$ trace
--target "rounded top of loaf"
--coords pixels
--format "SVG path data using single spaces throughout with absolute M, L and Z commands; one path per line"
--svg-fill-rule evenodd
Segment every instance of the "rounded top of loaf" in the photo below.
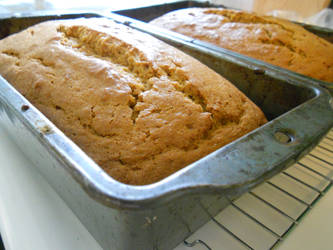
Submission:
M 266 122 L 264 115 L 250 100 L 228 81 L 193 58 L 155 38 L 109 20 L 93 18 L 44 22 L 0 41 L 0 73 L 24 95 L 108 173 L 121 182 L 132 184 L 146 184 L 155 182 L 256 128 Z
M 241 11 L 218 8 L 188 8 L 170 12 L 150 22 L 152 24 L 204 41 L 209 42 L 215 45 L 270 63 L 310 77 L 329 82 L 333 82 L 333 44 L 309 32 L 300 26 L 285 20 L 267 16 L 262 16 L 252 13 Z

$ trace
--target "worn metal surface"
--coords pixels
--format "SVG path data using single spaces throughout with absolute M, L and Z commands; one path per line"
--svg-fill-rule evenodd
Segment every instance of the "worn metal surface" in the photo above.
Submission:
M 125 185 L 114 180 L 106 174 L 88 157 L 37 110 L 8 84 L 4 79 L 0 78 L 0 122 L 22 149 L 32 160 L 52 186 L 66 202 L 104 249 L 170 249 L 227 205 L 231 200 L 292 164 L 310 150 L 333 125 L 333 111 L 329 102 L 331 98 L 328 92 L 318 86 L 318 82 L 260 62 L 226 51 L 218 53 L 190 41 L 186 41 L 145 24 L 109 13 L 108 17 L 137 29 L 147 31 L 180 48 L 196 57 L 230 79 L 255 102 L 262 108 L 270 120 L 267 124 L 157 183 L 144 186 Z M 17 25 L 13 30 L 17 31 L 23 27 L 45 20 L 63 17 L 61 15 L 54 16 L 48 15 L 0 20 L 0 28 L 4 22 Z M 81 15 L 64 15 L 64 18 L 81 16 Z M 85 14 L 85 16 L 95 16 L 95 14 Z M 29 22 L 25 25 L 27 18 Z

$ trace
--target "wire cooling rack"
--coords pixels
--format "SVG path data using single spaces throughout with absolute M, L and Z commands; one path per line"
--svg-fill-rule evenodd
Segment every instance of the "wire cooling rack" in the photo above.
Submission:
M 210 250 L 259 249 L 272 249 L 285 237 L 291 229 L 299 223 L 301 219 L 330 188 L 333 180 L 333 128 L 322 141 L 306 156 L 289 168 L 234 201 L 225 209 L 191 236 L 185 240 L 183 244 L 179 245 L 175 250 L 181 250 L 185 249 L 194 250 Z M 260 241 L 258 241 L 258 235 L 260 235 Z

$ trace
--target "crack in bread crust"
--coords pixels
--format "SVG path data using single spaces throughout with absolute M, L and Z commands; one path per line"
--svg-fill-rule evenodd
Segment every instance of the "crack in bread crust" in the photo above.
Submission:
M 19 52 L 18 52 L 14 50 L 5 50 L 1 52 L 2 54 L 13 57 L 20 58 L 20 56 Z
M 209 113 L 212 121 L 212 126 L 198 138 L 192 141 L 185 147 L 181 148 L 174 146 L 170 146 L 166 147 L 162 150 L 156 153 L 159 154 L 168 151 L 172 148 L 177 148 L 186 152 L 192 150 L 198 149 L 199 145 L 202 141 L 209 140 L 214 136 L 214 132 L 223 126 L 230 123 L 239 124 L 245 112 L 244 106 L 245 100 L 242 99 L 242 103 L 240 106 L 241 113 L 236 119 L 222 120 L 216 119 L 210 111 L 204 98 L 196 88 L 191 84 L 187 75 L 182 69 L 181 65 L 174 63 L 167 65 L 160 65 L 156 66 L 153 62 L 149 61 L 145 55 L 141 51 L 127 43 L 116 38 L 108 34 L 101 32 L 97 32 L 84 26 L 74 26 L 69 27 L 61 26 L 57 30 L 63 34 L 62 45 L 71 47 L 77 50 L 81 53 L 87 53 L 87 56 L 99 57 L 126 68 L 125 71 L 130 74 L 133 74 L 134 78 L 138 78 L 143 85 L 143 88 L 139 88 L 135 85 L 130 85 L 132 98 L 129 106 L 132 110 L 131 117 L 134 127 L 141 111 L 136 109 L 138 102 L 142 101 L 142 95 L 146 92 L 152 90 L 154 84 L 150 82 L 156 79 L 168 82 L 172 85 L 175 90 L 181 93 L 194 104 L 199 105 L 202 113 Z M 145 131 L 146 139 L 151 136 L 150 131 Z M 153 154 L 143 160 L 152 159 L 157 155 Z M 161 111 L 153 110 L 152 113 L 161 113 Z M 185 126 L 190 129 L 192 125 L 189 124 Z M 90 126 L 89 129 L 96 133 Z
M 165 77 L 164 79 L 172 83 L 173 87 L 178 91 L 184 94 L 184 96 L 202 108 L 202 112 L 207 112 L 207 106 L 204 99 L 197 90 L 193 89 L 188 82 L 188 78 L 181 69 L 180 65 L 169 65 L 154 67 L 152 62 L 147 59 L 144 54 L 140 52 L 137 48 L 132 47 L 127 43 L 107 34 L 99 33 L 97 34 L 95 30 L 90 29 L 84 26 L 74 26 L 68 27 L 61 25 L 58 30 L 63 33 L 64 37 L 62 41 L 62 45 L 70 46 L 74 49 L 86 48 L 85 49 L 91 50 L 90 56 L 97 56 L 123 66 L 127 67 L 127 72 L 132 74 L 136 77 L 140 79 L 144 86 L 144 89 L 138 89 L 134 86 L 130 86 L 132 90 L 132 95 L 135 101 L 129 105 L 133 109 L 132 119 L 134 124 L 140 112 L 135 111 L 135 107 L 138 100 L 138 95 L 144 92 L 152 89 L 152 85 L 148 81 L 156 77 L 158 78 Z
M 206 111 L 206 104 L 202 97 L 193 92 L 191 92 L 188 86 L 188 79 L 179 66 L 175 65 L 171 68 L 170 65 L 160 66 L 158 68 L 154 67 L 152 62 L 147 59 L 144 54 L 140 52 L 137 48 L 131 47 L 131 45 L 112 36 L 99 32 L 98 34 L 93 30 L 83 26 L 74 26 L 68 27 L 64 26 L 60 26 L 58 31 L 62 32 L 65 36 L 62 43 L 71 46 L 74 48 L 80 48 L 84 45 L 93 51 L 92 55 L 101 57 L 110 60 L 115 63 L 120 64 L 128 68 L 128 72 L 133 74 L 141 80 L 144 85 L 144 90 L 140 90 L 143 92 L 151 89 L 152 85 L 148 84 L 148 80 L 154 77 L 161 78 L 161 76 L 166 76 L 170 82 L 175 81 L 174 86 L 176 90 L 181 92 L 194 103 L 200 105 L 205 113 Z M 69 40 L 74 38 L 78 40 L 75 42 L 70 44 Z M 74 47 L 73 44 L 77 44 Z
M 241 111 L 240 115 L 235 119 L 222 120 L 216 119 L 209 109 L 207 111 L 207 105 L 204 99 L 200 94 L 200 91 L 196 90 L 190 83 L 188 78 L 182 70 L 180 65 L 175 64 L 171 65 L 154 66 L 153 62 L 149 61 L 143 53 L 129 44 L 114 37 L 107 34 L 95 31 L 84 26 L 73 26 L 67 27 L 62 25 L 58 29 L 64 36 L 61 42 L 63 46 L 69 46 L 81 52 L 83 47 L 86 54 L 89 50 L 87 56 L 100 57 L 113 63 L 126 67 L 126 72 L 133 74 L 135 78 L 139 78 L 144 87 L 143 89 L 138 89 L 136 85 L 131 85 L 132 95 L 133 98 L 129 105 L 132 110 L 131 118 L 134 126 L 141 112 L 135 109 L 139 100 L 139 96 L 145 92 L 150 90 L 154 87 L 150 82 L 153 78 L 158 78 L 168 82 L 173 86 L 175 90 L 183 94 L 187 98 L 195 104 L 200 106 L 203 112 L 209 113 L 212 120 L 212 124 L 211 128 L 189 146 L 183 149 L 186 151 L 196 147 L 202 140 L 210 140 L 216 130 L 228 123 L 233 123 L 238 124 L 245 112 L 244 107 L 245 100 L 242 100 Z M 94 134 L 102 136 L 95 131 L 91 126 L 87 126 Z

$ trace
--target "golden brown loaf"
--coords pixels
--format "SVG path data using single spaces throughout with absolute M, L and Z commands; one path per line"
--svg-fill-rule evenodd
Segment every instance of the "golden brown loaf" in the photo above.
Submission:
M 106 19 L 77 19 L 64 21 L 54 21 L 43 23 L 6 38 L 0 41 L 0 73 L 107 172 L 121 182 L 133 184 L 146 184 L 155 182 L 265 123 L 266 119 L 260 109 L 230 83 L 199 62 L 174 48 L 152 37 Z
M 209 42 L 218 46 L 291 70 L 317 79 L 329 82 L 333 82 L 333 44 L 326 41 L 307 31 L 300 26 L 284 20 L 266 16 L 260 16 L 253 13 L 232 10 L 213 8 L 189 8 L 171 12 L 152 21 L 150 23 L 203 41 Z

